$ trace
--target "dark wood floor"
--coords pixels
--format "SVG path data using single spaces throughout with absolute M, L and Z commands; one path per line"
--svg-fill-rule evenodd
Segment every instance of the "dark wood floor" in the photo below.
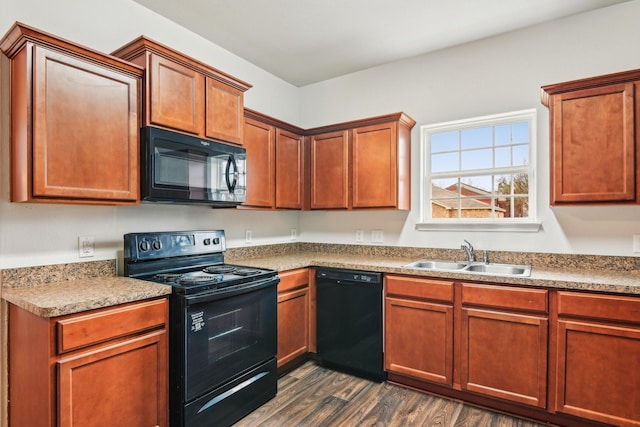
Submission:
M 513 427 L 542 427 L 542 425 L 477 408 L 457 402 L 418 392 L 388 383 L 377 383 L 323 368 L 310 361 L 279 379 L 277 396 L 236 424 L 235 427 L 263 426 L 284 427 L 382 426 L 386 427 L 429 426 L 446 427 L 455 426 L 474 427 L 478 426 Z

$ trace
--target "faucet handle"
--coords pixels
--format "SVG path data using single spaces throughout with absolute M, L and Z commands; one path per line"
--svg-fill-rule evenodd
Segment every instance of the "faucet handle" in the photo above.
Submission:
M 470 250 L 473 250 L 474 249 L 472 245 L 469 241 L 465 240 L 463 241 L 466 242 Z

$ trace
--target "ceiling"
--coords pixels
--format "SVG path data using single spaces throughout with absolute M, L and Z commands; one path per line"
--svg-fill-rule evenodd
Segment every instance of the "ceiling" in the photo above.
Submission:
M 302 86 L 401 59 L 460 44 L 579 13 L 624 2 L 630 0 L 182 0 L 133 0 L 164 16 L 267 71 L 296 86 Z

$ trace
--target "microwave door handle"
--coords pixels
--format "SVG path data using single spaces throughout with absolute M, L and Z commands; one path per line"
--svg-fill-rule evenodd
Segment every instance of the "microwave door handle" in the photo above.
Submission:
M 238 170 L 236 162 L 234 156 L 230 155 L 227 162 L 225 175 L 226 183 L 230 193 L 233 193 L 237 184 L 238 176 Z M 233 175 L 233 181 L 229 178 Z M 230 170 L 233 165 L 233 172 Z

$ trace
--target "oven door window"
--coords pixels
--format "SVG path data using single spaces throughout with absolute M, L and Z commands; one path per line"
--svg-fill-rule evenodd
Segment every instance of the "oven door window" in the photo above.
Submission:
M 186 338 L 185 397 L 188 401 L 237 376 L 256 365 L 275 356 L 277 349 L 277 302 L 276 285 L 260 290 L 210 302 L 189 306 L 186 313 Z

